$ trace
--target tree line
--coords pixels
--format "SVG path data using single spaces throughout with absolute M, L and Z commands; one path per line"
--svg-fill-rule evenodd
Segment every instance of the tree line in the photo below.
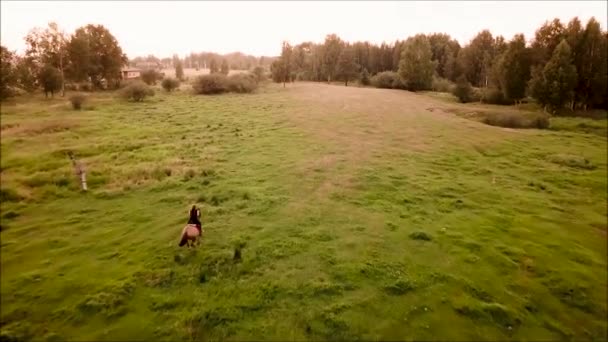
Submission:
M 183 68 L 210 68 L 212 73 L 221 73 L 227 75 L 230 69 L 241 69 L 267 68 L 277 57 L 255 57 L 238 52 L 222 55 L 214 53 L 192 53 L 181 60 L 176 54 L 171 58 L 158 58 L 152 55 L 128 59 L 114 36 L 102 25 L 88 25 L 78 28 L 71 34 L 66 34 L 56 23 L 50 22 L 46 28 L 34 28 L 25 36 L 26 49 L 22 56 L 0 45 L 0 100 L 9 96 L 19 89 L 29 92 L 41 89 L 47 94 L 64 93 L 66 85 L 83 89 L 112 89 L 120 86 L 122 68 L 129 65 L 136 66 L 143 63 L 147 66 L 142 69 L 155 69 L 150 66 L 176 68 L 176 77 L 181 80 L 184 76 Z
M 2 46 L 0 50 L 0 76 L 1 80 L 0 93 L 1 98 L 7 97 L 14 88 L 19 88 L 29 92 L 42 88 L 47 95 L 60 91 L 64 92 L 66 82 L 87 82 L 94 88 L 100 89 L 117 86 L 121 78 L 121 68 L 127 61 L 127 57 L 123 52 L 116 39 L 104 26 L 90 24 L 76 29 L 74 33 L 68 35 L 54 23 L 49 23 L 47 28 L 34 28 L 25 36 L 26 48 L 24 55 L 18 55 Z
M 398 78 L 393 87 L 414 91 L 431 89 L 435 79 L 443 79 L 489 90 L 500 97 L 496 102 L 517 103 L 529 95 L 547 109 L 554 111 L 566 106 L 572 109 L 586 109 L 592 107 L 607 107 L 608 33 L 601 30 L 600 24 L 592 17 L 584 26 L 576 16 L 566 24 L 557 19 L 545 22 L 535 33 L 534 37 L 529 44 L 523 34 L 518 34 L 508 41 L 502 36 L 493 36 L 489 30 L 480 31 L 468 44 L 462 46 L 447 33 L 419 34 L 391 44 L 383 43 L 379 45 L 366 42 L 349 43 L 334 34 L 327 35 L 323 43 L 304 42 L 294 46 L 283 41 L 281 56 L 271 64 L 272 79 L 276 82 L 286 83 L 298 80 L 332 82 L 341 81 L 345 83 L 356 80 L 365 84 L 370 76 L 393 72 Z
M 144 66 L 155 66 L 159 68 L 175 68 L 179 64 L 186 68 L 195 69 L 211 69 L 211 66 L 225 65 L 230 70 L 250 70 L 258 66 L 268 69 L 276 57 L 272 57 L 264 56 L 258 57 L 244 54 L 240 52 L 236 52 L 227 54 L 221 54 L 210 52 L 202 52 L 200 53 L 191 53 L 183 58 L 180 58 L 176 53 L 171 57 L 159 58 L 153 55 L 143 56 L 139 56 L 129 60 L 129 65 L 133 67 Z

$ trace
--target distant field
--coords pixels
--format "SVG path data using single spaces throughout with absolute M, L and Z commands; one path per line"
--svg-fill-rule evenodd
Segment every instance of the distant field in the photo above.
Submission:
M 463 105 L 442 98 L 403 91 L 298 83 L 285 87 L 271 84 L 250 95 L 196 96 L 183 89 L 173 94 L 160 93 L 140 104 L 117 101 L 111 93 L 97 94 L 86 110 L 73 112 L 64 99 L 22 98 L 1 105 L 1 334 L 6 338 L 54 340 L 193 340 L 216 339 L 245 340 L 607 340 L 607 161 L 606 120 L 553 118 L 551 130 L 516 130 L 490 126 L 465 118 L 469 111 L 515 110 L 510 107 Z M 176 246 L 191 204 L 203 207 L 204 244 L 193 251 Z M 72 150 L 87 166 L 90 192 L 80 193 L 65 151 Z M 242 260 L 233 260 L 234 247 L 242 245 Z
M 200 75 L 209 74 L 210 70 L 208 69 L 201 69 L 197 70 L 194 68 L 184 68 L 184 76 L 187 77 L 194 77 Z M 173 68 L 166 68 L 168 69 L 163 69 L 162 72 L 164 72 L 166 76 L 171 77 L 175 77 L 175 69 Z M 230 70 L 228 75 L 246 72 L 248 71 L 246 70 Z

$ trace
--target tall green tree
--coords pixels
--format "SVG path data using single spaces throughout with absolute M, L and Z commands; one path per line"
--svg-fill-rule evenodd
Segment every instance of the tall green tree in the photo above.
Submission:
M 342 48 L 343 44 L 342 40 L 335 34 L 331 34 L 326 36 L 323 48 L 323 70 L 327 78 L 327 82 L 330 83 L 335 77 L 337 69 L 338 62 Z
M 174 62 L 175 68 L 175 70 L 176 78 L 181 81 L 184 79 L 184 74 L 182 62 L 179 58 Z
M 42 70 L 39 75 L 39 81 L 47 98 L 49 93 L 51 94 L 51 97 L 53 97 L 55 92 L 59 91 L 61 89 L 63 82 L 62 78 L 61 71 L 53 66 L 47 65 Z
M 608 62 L 607 49 L 605 36 L 602 32 L 599 23 L 592 17 L 587 24 L 580 40 L 579 51 L 578 83 L 576 87 L 577 100 L 585 110 L 590 106 L 601 104 L 607 96 L 607 84 Z
M 470 43 L 460 50 L 458 57 L 460 66 L 468 81 L 472 83 L 475 86 L 486 86 L 487 84 L 489 73 L 495 53 L 494 54 L 495 41 L 490 31 L 484 30 L 479 33 L 472 39 Z
M 218 73 L 219 71 L 219 70 L 216 59 L 214 58 L 212 58 L 209 64 L 210 74 Z
M 432 60 L 436 62 L 436 71 L 438 76 L 444 78 L 455 80 L 456 75 L 454 75 L 455 68 L 454 63 L 455 63 L 457 54 L 460 49 L 459 43 L 451 38 L 450 35 L 443 33 L 435 33 L 428 36 L 429 42 L 431 46 L 432 56 Z
M 226 59 L 223 59 L 222 62 L 220 69 L 220 73 L 226 75 L 228 75 L 229 71 L 229 67 L 228 63 Z
M 32 59 L 28 57 L 17 57 L 15 72 L 18 87 L 28 92 L 34 92 L 37 88 L 39 84 L 37 76 L 38 69 Z
M 577 70 L 577 73 L 580 74 L 583 68 L 582 61 L 582 51 L 581 51 L 583 39 L 584 29 L 578 17 L 575 17 L 569 21 L 567 25 L 564 29 L 563 34 L 571 49 L 573 63 Z M 577 92 L 575 90 L 575 95 L 573 99 L 570 104 L 571 110 L 574 110 L 577 103 L 580 102 L 578 96 Z M 579 84 L 581 79 L 579 77 Z
M 511 100 L 517 102 L 525 97 L 526 85 L 530 77 L 531 60 L 529 51 L 526 47 L 526 42 L 523 34 L 518 34 L 509 42 L 508 47 L 500 59 L 498 81 L 503 95 L 507 100 Z
M 363 69 L 360 74 L 360 83 L 363 85 L 369 85 L 371 82 L 369 73 L 367 69 L 368 68 L 363 68 Z
M 338 62 L 337 69 L 337 76 L 345 82 L 345 86 L 348 86 L 348 82 L 355 79 L 358 75 L 358 69 L 359 67 L 355 61 L 355 57 L 354 50 L 351 46 L 347 46 L 342 49 Z
M 70 40 L 68 49 L 72 74 L 79 79 L 85 77 L 97 88 L 103 88 L 107 86 L 117 85 L 121 78 L 121 68 L 127 64 L 128 60 L 114 36 L 102 25 L 94 25 L 90 24 L 83 27 L 78 28 L 72 36 Z
M 396 71 L 394 72 L 398 71 L 399 65 L 401 58 L 401 56 L 405 42 L 403 42 L 396 40 L 392 48 L 392 65 L 391 70 Z
M 432 80 L 436 65 L 436 62 L 432 61 L 432 55 L 431 46 L 426 36 L 420 34 L 410 38 L 406 41 L 399 67 L 399 74 L 408 89 L 413 91 L 430 89 L 432 84 Z
M 571 50 L 566 40 L 564 38 L 561 43 L 556 47 L 552 56 L 541 72 L 536 68 L 530 81 L 530 91 L 532 96 L 541 104 L 547 107 L 553 112 L 560 109 L 574 97 L 574 90 L 577 84 L 577 74 L 576 69 L 572 62 Z
M 293 47 L 292 52 L 292 59 L 291 63 L 292 69 L 292 73 L 299 74 L 301 75 L 306 72 L 307 56 L 308 47 L 307 44 L 300 44 Z
M 557 17 L 550 22 L 546 21 L 535 33 L 535 37 L 532 43 L 533 58 L 534 64 L 539 64 L 544 65 L 551 57 L 555 49 L 565 37 L 565 27 Z
M 292 70 L 293 58 L 293 49 L 291 45 L 285 40 L 282 45 L 282 50 L 279 62 L 280 63 L 279 74 L 280 72 L 280 77 L 283 83 L 284 88 L 286 83 L 286 82 L 290 80 Z
M 273 61 L 273 62 L 270 67 L 270 71 L 272 80 L 277 83 L 279 83 L 283 82 L 284 78 L 284 70 L 283 65 L 281 59 Z
M 26 56 L 30 58 L 35 63 L 40 71 L 48 66 L 58 69 L 61 75 L 61 84 L 60 88 L 62 92 L 62 96 L 64 96 L 64 83 L 65 67 L 67 63 L 66 56 L 67 48 L 67 41 L 65 33 L 60 29 L 56 23 L 50 22 L 47 28 L 43 29 L 37 28 L 32 29 L 25 37 L 26 45 Z
M 87 35 L 80 34 L 78 35 L 72 35 L 66 47 L 69 64 L 67 70 L 67 75 L 70 80 L 77 82 L 90 81 L 90 77 L 89 72 L 92 68 L 90 52 L 90 43 Z
M 7 98 L 11 95 L 11 88 L 16 86 L 17 82 L 16 71 L 16 57 L 14 53 L 10 51 L 4 46 L 0 46 L 0 100 Z

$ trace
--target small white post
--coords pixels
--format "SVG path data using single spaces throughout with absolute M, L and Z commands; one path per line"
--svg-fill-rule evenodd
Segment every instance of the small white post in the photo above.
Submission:
M 76 174 L 79 178 L 81 184 L 81 188 L 84 192 L 88 190 L 86 180 L 86 172 L 84 168 L 81 163 L 77 162 L 72 152 L 71 151 L 67 153 L 69 154 L 68 155 L 71 160 Z
M 83 191 L 87 191 L 86 174 L 87 173 L 83 170 L 81 170 L 80 177 L 81 183 L 81 187 Z

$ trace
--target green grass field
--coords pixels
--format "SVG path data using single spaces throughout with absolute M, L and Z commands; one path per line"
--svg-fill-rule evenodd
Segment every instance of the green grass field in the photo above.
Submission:
M 506 107 L 463 105 L 432 96 L 403 91 L 298 83 L 285 87 L 269 85 L 250 95 L 193 96 L 187 91 L 157 95 L 140 104 L 119 101 L 110 93 L 96 94 L 84 111 L 72 111 L 66 99 L 20 98 L 2 104 L 1 179 L 1 333 L 4 338 L 46 340 L 338 340 L 607 340 L 607 161 L 606 120 L 554 118 L 551 130 L 518 130 L 489 126 L 455 114 L 458 110 L 513 110 Z M 193 203 L 202 207 L 204 234 L 202 246 L 190 250 L 176 246 Z M 70 149 L 87 168 L 89 191 L 82 194 L 66 153 Z M 235 248 L 241 248 L 242 260 L 233 260 Z

